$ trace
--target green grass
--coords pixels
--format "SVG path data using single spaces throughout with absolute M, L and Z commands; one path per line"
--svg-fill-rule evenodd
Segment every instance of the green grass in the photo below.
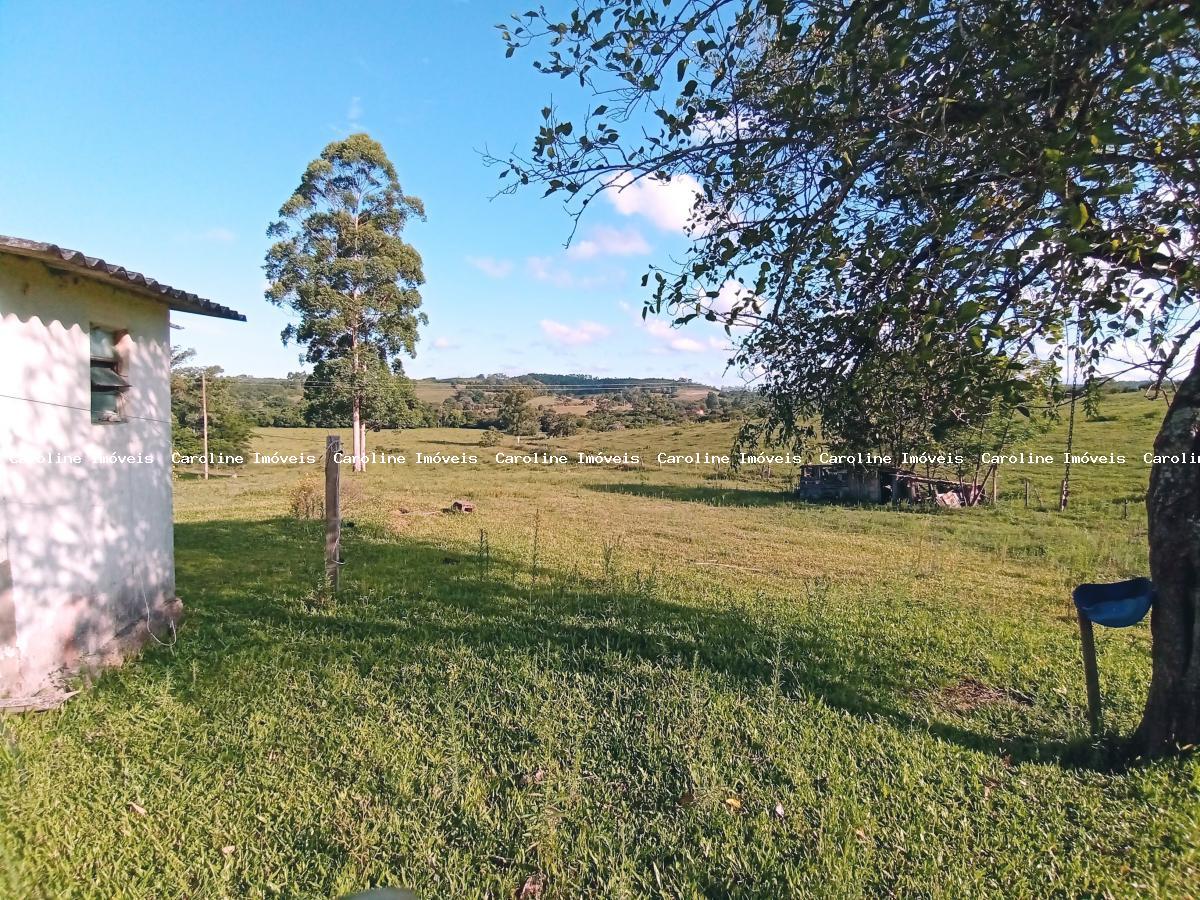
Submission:
M 514 896 L 529 876 L 544 876 L 546 896 L 1189 896 L 1200 882 L 1200 765 L 1193 759 L 1116 771 L 1087 739 L 1078 640 L 1068 598 L 1073 583 L 1145 572 L 1144 466 L 1077 468 L 1073 508 L 1065 514 L 1023 506 L 1022 477 L 1051 505 L 1060 472 L 1005 469 L 999 507 L 945 513 L 795 504 L 773 482 L 724 478 L 707 468 L 529 468 L 482 463 L 443 469 L 373 467 L 349 489 L 343 589 L 334 600 L 321 598 L 321 523 L 288 518 L 288 493 L 309 468 L 249 467 L 236 478 L 176 482 L 178 587 L 190 613 L 174 648 L 156 647 L 54 712 L 0 721 L 0 895 L 19 897 L 328 897 L 373 885 L 405 884 L 424 896 Z M 1135 725 L 1149 672 L 1146 625 L 1098 635 L 1108 725 L 1117 733 Z M 731 425 L 580 435 L 557 445 L 615 452 L 726 449 Z M 1147 449 L 1156 423 L 1141 415 L 1151 404 L 1122 396 L 1105 409 L 1116 421 L 1081 424 L 1079 449 Z M 376 446 L 491 454 L 471 431 L 429 430 L 373 436 Z M 320 451 L 320 432 L 263 430 L 260 449 Z M 457 496 L 477 502 L 471 516 L 441 512 Z M 1038 444 L 1060 450 L 1061 429 Z
M 445 400 L 454 395 L 456 389 L 453 384 L 439 382 L 432 380 L 421 379 L 413 382 L 414 393 L 418 399 L 438 406 Z

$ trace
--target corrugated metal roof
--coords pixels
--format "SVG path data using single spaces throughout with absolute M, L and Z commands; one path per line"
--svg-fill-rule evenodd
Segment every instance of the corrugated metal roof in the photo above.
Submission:
M 41 260 L 52 266 L 66 266 L 84 276 L 129 290 L 134 293 L 164 302 L 171 309 L 203 315 L 241 321 L 245 321 L 245 316 L 229 308 L 212 301 L 159 282 L 142 274 L 57 245 L 0 235 L 0 252 Z

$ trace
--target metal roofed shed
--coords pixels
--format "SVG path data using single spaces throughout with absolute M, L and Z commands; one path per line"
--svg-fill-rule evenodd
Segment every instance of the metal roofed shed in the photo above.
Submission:
M 197 314 L 240 321 L 246 320 L 243 314 L 215 302 L 157 281 L 142 274 L 85 254 L 53 244 L 0 235 L 0 252 L 41 260 L 52 268 L 69 271 L 164 302 L 170 309 Z
M 802 466 L 793 492 L 797 498 L 812 502 L 830 502 L 883 504 L 904 502 L 911 503 L 927 503 L 943 507 L 958 507 L 975 506 L 984 499 L 983 486 L 976 482 L 934 478 L 922 476 L 913 471 L 892 466 L 836 464 L 811 464 Z
M 0 634 L 0 708 L 46 708 L 64 695 L 64 679 L 72 673 L 118 663 L 151 638 L 169 642 L 183 609 L 175 590 L 171 471 L 171 319 L 173 311 L 244 321 L 236 310 L 106 261 L 48 243 L 0 235 L 0 444 Z

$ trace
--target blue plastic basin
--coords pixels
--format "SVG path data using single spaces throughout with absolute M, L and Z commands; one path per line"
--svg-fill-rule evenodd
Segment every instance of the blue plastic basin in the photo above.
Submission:
M 1106 584 L 1081 584 L 1073 590 L 1073 600 L 1080 613 L 1094 623 L 1109 627 L 1128 627 L 1140 622 L 1150 609 L 1155 597 L 1154 587 L 1148 578 L 1140 577 L 1124 581 Z

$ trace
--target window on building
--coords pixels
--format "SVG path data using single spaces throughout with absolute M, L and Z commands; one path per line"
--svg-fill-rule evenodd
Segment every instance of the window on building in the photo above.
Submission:
M 123 373 L 124 368 L 121 352 L 121 342 L 126 333 L 108 329 L 93 327 L 90 334 L 91 347 L 90 352 L 91 416 L 93 423 L 116 423 L 125 421 L 124 394 L 130 386 Z

